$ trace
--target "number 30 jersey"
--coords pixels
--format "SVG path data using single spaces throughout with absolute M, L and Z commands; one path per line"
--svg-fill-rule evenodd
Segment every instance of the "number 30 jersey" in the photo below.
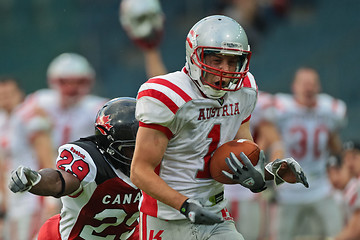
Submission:
M 140 191 L 136 186 L 132 184 L 129 178 L 119 170 L 112 167 L 93 142 L 86 139 L 81 139 L 72 143 L 66 144 L 60 147 L 56 163 L 57 168 L 71 173 L 81 181 L 82 190 L 74 195 L 64 196 L 61 199 L 63 205 L 60 216 L 60 223 L 59 228 L 61 239 L 138 239 L 138 228 L 137 230 L 139 212 L 138 211 L 138 206 L 141 195 Z
M 280 192 L 278 190 L 279 200 L 285 202 L 292 202 L 296 201 L 304 203 L 316 201 L 330 193 L 330 184 L 327 178 L 326 163 L 330 153 L 329 142 L 331 135 L 336 133 L 346 123 L 346 107 L 345 103 L 326 94 L 318 94 L 316 106 L 309 108 L 304 107 L 296 102 L 293 96 L 288 94 L 279 93 L 275 95 L 275 109 L 276 123 L 281 133 L 285 148 L 285 157 L 291 156 L 300 164 L 307 176 L 310 187 L 309 189 L 304 188 L 301 184 L 284 184 L 279 186 Z
M 221 99 L 209 99 L 204 96 L 187 74 L 187 70 L 183 67 L 183 70 L 150 79 L 140 87 L 137 98 L 136 115 L 141 127 L 147 127 L 154 128 L 165 133 L 169 140 L 168 145 L 160 165 L 156 170 L 158 175 L 172 188 L 190 198 L 197 200 L 211 211 L 216 213 L 221 211 L 225 206 L 226 202 L 222 200 L 223 185 L 210 177 L 209 165 L 212 154 L 219 146 L 226 142 L 234 139 L 241 124 L 249 120 L 257 99 L 257 88 L 254 77 L 249 73 L 243 81 L 241 90 L 229 92 Z M 180 212 L 145 194 L 141 202 L 140 210 L 148 215 L 164 219 L 172 220 L 185 218 Z

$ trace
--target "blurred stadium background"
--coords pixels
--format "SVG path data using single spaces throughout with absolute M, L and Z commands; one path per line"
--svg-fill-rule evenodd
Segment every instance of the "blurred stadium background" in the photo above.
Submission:
M 118 20 L 119 0 L 30 0 L 26 1 L 0 0 L 0 74 L 14 75 L 19 78 L 23 87 L 27 93 L 46 87 L 46 70 L 50 61 L 61 52 L 77 52 L 87 57 L 97 70 L 97 85 L 93 92 L 99 95 L 110 98 L 120 96 L 135 96 L 139 85 L 146 80 L 142 54 L 127 37 Z M 245 27 L 248 33 L 253 53 L 250 70 L 255 76 L 260 89 L 271 93 L 282 92 L 289 92 L 293 71 L 301 65 L 311 65 L 319 70 L 324 91 L 347 102 L 349 122 L 347 128 L 341 133 L 344 139 L 355 138 L 359 139 L 360 129 L 360 82 L 358 78 L 358 65 L 360 61 L 360 2 L 356 0 L 259 0 L 262 4 L 259 10 L 261 14 L 254 33 Z M 163 58 L 169 71 L 181 69 L 185 62 L 185 39 L 188 31 L 194 23 L 206 15 L 221 13 L 231 0 L 194 0 L 170 1 L 160 0 L 166 16 L 165 34 L 161 47 Z M 268 6 L 268 2 L 280 3 L 279 7 Z

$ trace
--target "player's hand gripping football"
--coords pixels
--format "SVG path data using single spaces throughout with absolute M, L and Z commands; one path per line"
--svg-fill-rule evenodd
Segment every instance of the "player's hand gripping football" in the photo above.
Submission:
M 303 170 L 297 161 L 290 157 L 291 158 L 280 159 L 276 159 L 275 161 L 268 163 L 265 167 L 268 172 L 274 176 L 274 180 L 276 185 L 278 185 L 284 182 L 293 183 L 302 183 L 307 189 L 309 186 L 307 179 Z
M 16 170 L 12 171 L 10 181 L 8 186 L 11 191 L 15 193 L 17 192 L 21 192 L 28 191 L 41 180 L 41 175 L 37 172 L 28 168 L 23 166 L 19 166 Z
M 261 149 L 259 156 L 259 160 L 255 167 L 248 158 L 242 151 L 240 154 L 240 158 L 244 164 L 241 163 L 234 153 L 230 153 L 230 158 L 226 158 L 225 160 L 230 169 L 234 173 L 232 174 L 225 171 L 222 171 L 223 174 L 233 180 L 255 193 L 260 192 L 266 189 L 265 179 L 264 178 L 264 174 L 265 156 L 263 151 Z
M 193 223 L 198 224 L 211 225 L 217 223 L 223 222 L 223 219 L 219 216 L 213 213 L 208 211 L 203 207 L 201 205 L 199 202 L 192 199 L 187 199 L 182 205 L 180 209 L 180 212 L 184 215 Z

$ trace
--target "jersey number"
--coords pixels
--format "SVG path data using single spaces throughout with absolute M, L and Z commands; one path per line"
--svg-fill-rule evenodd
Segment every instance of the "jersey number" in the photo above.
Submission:
M 96 214 L 94 218 L 100 221 L 105 222 L 104 219 L 109 218 L 116 218 L 116 222 L 112 223 L 104 223 L 98 226 L 99 227 L 94 227 L 89 225 L 85 225 L 82 230 L 79 236 L 83 238 L 83 239 L 102 240 L 111 240 L 115 239 L 116 235 L 108 235 L 105 237 L 97 236 L 93 234 L 94 232 L 99 233 L 103 232 L 105 229 L 111 226 L 117 226 L 121 224 L 124 220 L 127 215 L 125 211 L 121 209 L 106 209 L 101 212 L 97 214 Z M 130 226 L 136 221 L 139 216 L 139 212 L 135 212 L 126 222 L 126 226 Z M 123 240 L 127 239 L 135 230 L 135 228 L 130 231 L 122 233 L 118 239 Z
M 74 160 L 73 154 L 69 151 L 65 149 L 61 152 L 60 157 L 61 158 L 57 163 L 57 168 L 68 172 L 73 174 L 81 181 L 84 179 L 89 172 L 89 167 L 88 163 L 87 163 L 81 159 Z M 70 169 L 69 171 L 69 167 L 67 167 L 67 165 L 70 166 L 71 171 Z
M 208 151 L 206 155 L 204 157 L 204 165 L 203 169 L 198 171 L 196 177 L 197 178 L 203 179 L 207 179 L 211 178 L 210 171 L 210 161 L 212 154 L 216 149 L 220 140 L 220 124 L 215 124 L 209 133 L 207 137 L 211 139 L 211 143 L 209 145 Z
M 292 136 L 298 136 L 299 140 L 296 145 L 290 148 L 290 153 L 295 159 L 300 160 L 305 157 L 308 151 L 308 141 L 313 142 L 314 145 L 312 155 L 314 159 L 318 159 L 321 155 L 322 151 L 320 150 L 322 149 L 320 145 L 321 136 L 324 134 L 324 135 L 328 136 L 328 130 L 325 126 L 321 125 L 320 124 L 315 130 L 311 136 L 311 132 L 307 131 L 305 127 L 299 126 L 290 129 L 290 131 Z M 308 138 L 312 137 L 313 139 L 311 140 Z

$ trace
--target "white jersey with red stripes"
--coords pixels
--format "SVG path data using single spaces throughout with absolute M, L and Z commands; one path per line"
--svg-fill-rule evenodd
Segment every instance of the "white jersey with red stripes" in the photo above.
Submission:
M 242 83 L 243 87 L 239 91 L 229 92 L 221 99 L 217 100 L 206 98 L 187 74 L 187 70 L 183 67 L 183 70 L 150 79 L 140 87 L 137 98 L 136 115 L 141 127 L 151 127 L 164 132 L 169 137 L 169 142 L 161 163 L 156 170 L 159 175 L 169 186 L 190 198 L 198 200 L 211 211 L 218 212 L 225 207 L 226 202 L 214 200 L 223 192 L 223 184 L 217 182 L 210 177 L 209 162 L 212 154 L 217 147 L 228 141 L 233 140 L 241 124 L 249 120 L 257 99 L 257 86 L 254 78 L 249 72 Z M 186 218 L 175 209 L 156 200 L 144 193 L 140 210 L 146 214 L 163 219 L 173 220 Z
M 327 177 L 326 166 L 326 161 L 330 154 L 329 143 L 330 134 L 337 132 L 344 124 L 346 117 L 346 107 L 345 103 L 326 94 L 318 94 L 316 106 L 308 108 L 298 104 L 292 95 L 279 93 L 275 95 L 276 122 L 281 133 L 285 149 L 285 157 L 293 157 L 302 167 L 307 176 L 310 187 L 307 189 L 300 184 L 284 184 L 279 187 L 278 195 L 280 201 L 287 202 L 301 202 L 303 203 L 316 201 L 330 193 L 331 187 Z
M 90 143 L 90 151 L 85 149 L 84 144 L 88 145 L 89 141 L 81 139 L 73 143 L 66 144 L 60 147 L 56 163 L 57 168 L 71 173 L 79 179 L 83 190 L 71 195 L 60 197 L 63 205 L 61 210 L 59 230 L 62 239 L 138 239 L 138 229 L 137 229 L 139 213 L 138 206 L 141 196 L 141 192 L 136 186 L 132 184 L 129 177 L 124 174 L 119 170 L 114 168 L 101 154 L 93 142 Z
M 90 135 L 94 133 L 94 123 L 97 112 L 108 99 L 92 95 L 86 95 L 77 103 L 69 108 L 65 109 L 61 108 L 60 101 L 60 97 L 57 91 L 50 89 L 43 89 L 37 91 L 29 96 L 26 103 L 44 109 L 49 116 L 52 122 L 52 139 L 55 150 L 60 146 L 70 141 L 73 141 L 81 137 Z

